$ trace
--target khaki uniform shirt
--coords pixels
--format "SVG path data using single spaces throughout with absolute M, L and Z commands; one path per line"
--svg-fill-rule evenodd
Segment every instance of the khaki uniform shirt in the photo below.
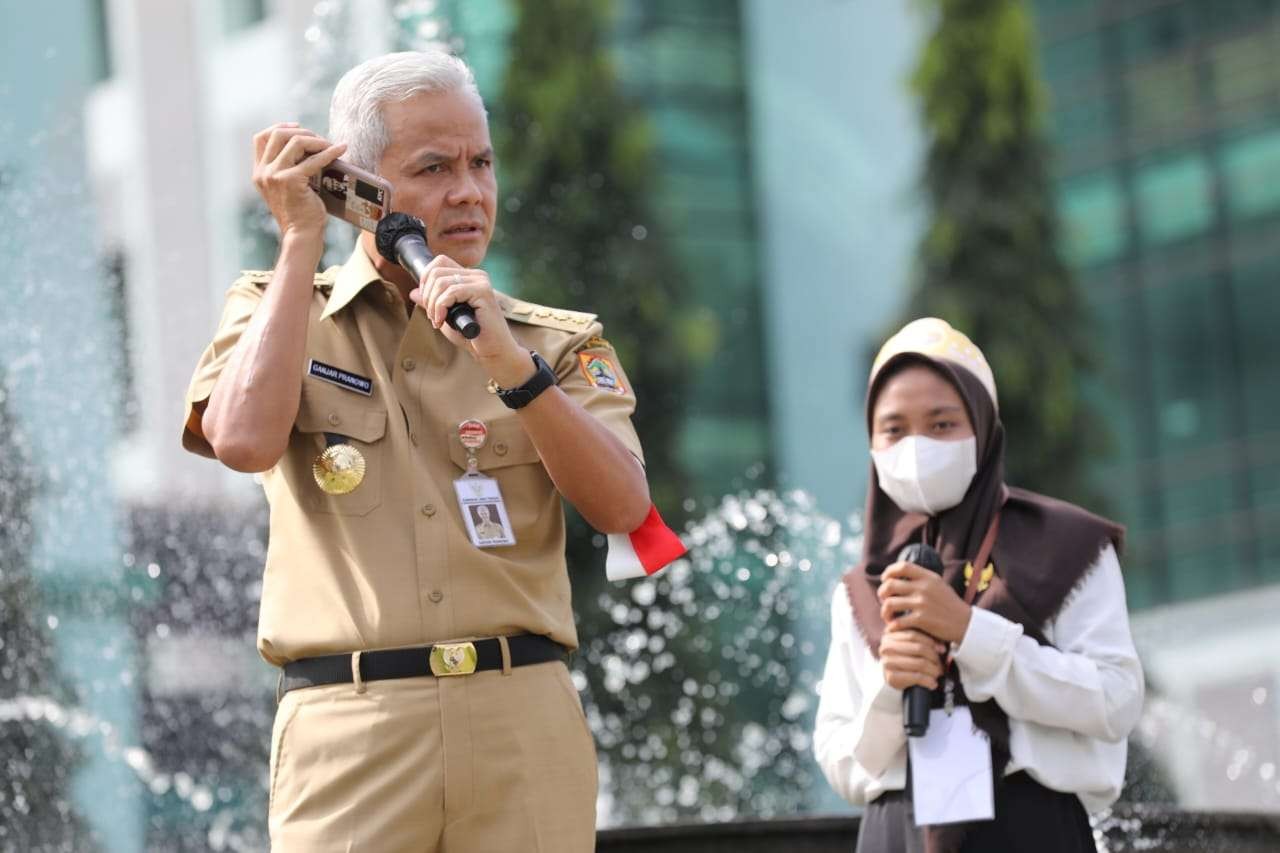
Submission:
M 433 329 L 420 308 L 409 314 L 397 289 L 380 276 L 359 245 L 347 263 L 315 276 L 299 412 L 284 457 L 261 477 L 270 507 L 270 529 L 259 624 L 259 650 L 272 664 L 317 655 L 524 633 L 545 634 L 570 649 L 577 647 L 565 557 L 565 531 L 562 501 L 516 413 L 503 405 L 475 360 Z M 642 450 L 630 419 L 636 403 L 631 386 L 594 315 L 544 308 L 499 294 L 499 302 L 520 345 L 540 353 L 556 372 L 560 388 L 607 427 L 641 460 Z M 189 389 L 183 443 L 187 450 L 212 457 L 195 406 L 208 398 L 270 280 L 271 273 L 246 273 L 230 288 L 219 329 L 198 363 Z M 453 486 L 466 469 L 468 456 L 457 435 L 458 424 L 473 417 L 488 425 L 488 441 L 477 454 L 480 472 L 498 481 L 516 540 L 515 546 L 479 549 L 469 540 Z M 363 453 L 367 464 L 364 480 L 353 492 L 335 496 L 324 493 L 313 478 L 312 463 L 326 447 L 325 432 L 340 434 Z M 314 362 L 372 382 L 368 394 L 314 375 Z

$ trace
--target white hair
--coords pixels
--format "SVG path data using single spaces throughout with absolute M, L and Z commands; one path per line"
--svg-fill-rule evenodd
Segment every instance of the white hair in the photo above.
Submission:
M 471 69 L 460 59 L 441 50 L 430 49 L 420 52 L 412 51 L 392 53 L 368 60 L 346 72 L 335 87 L 330 104 L 329 132 L 332 143 L 344 142 L 349 146 L 342 159 L 374 173 L 390 140 L 382 113 L 382 104 L 402 101 L 418 93 L 461 91 L 474 96 L 483 110 L 483 103 Z

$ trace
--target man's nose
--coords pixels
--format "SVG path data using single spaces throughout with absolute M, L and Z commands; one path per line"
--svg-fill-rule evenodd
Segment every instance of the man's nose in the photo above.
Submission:
M 479 183 L 472 171 L 468 168 L 454 184 L 447 200 L 452 204 L 457 205 L 478 204 L 483 196 Z

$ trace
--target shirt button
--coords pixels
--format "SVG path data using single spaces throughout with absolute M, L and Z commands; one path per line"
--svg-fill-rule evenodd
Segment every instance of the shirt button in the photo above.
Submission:
M 494 452 L 499 456 L 505 456 L 508 451 L 508 446 L 503 442 L 499 442 L 494 445 Z
M 434 603 L 439 603 L 443 600 L 444 596 L 442 592 L 438 590 L 433 590 L 429 596 L 430 600 Z
M 411 358 L 406 358 L 402 360 L 401 366 L 405 372 L 414 370 L 416 366 L 416 361 Z
M 433 517 L 436 513 L 436 507 L 432 504 L 425 504 L 421 509 L 422 515 L 429 517 Z
M 328 416 L 328 421 L 330 425 L 336 426 L 340 424 L 341 420 L 340 416 L 336 413 L 330 413 Z
M 418 436 L 416 432 L 411 432 L 410 437 L 411 443 L 415 446 L 419 446 L 419 440 Z

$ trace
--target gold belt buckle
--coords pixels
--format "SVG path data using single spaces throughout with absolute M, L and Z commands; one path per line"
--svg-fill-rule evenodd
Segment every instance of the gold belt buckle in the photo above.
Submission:
M 476 670 L 478 658 L 474 642 L 437 644 L 432 647 L 429 658 L 430 667 L 433 674 L 438 677 L 460 676 L 473 674 Z

